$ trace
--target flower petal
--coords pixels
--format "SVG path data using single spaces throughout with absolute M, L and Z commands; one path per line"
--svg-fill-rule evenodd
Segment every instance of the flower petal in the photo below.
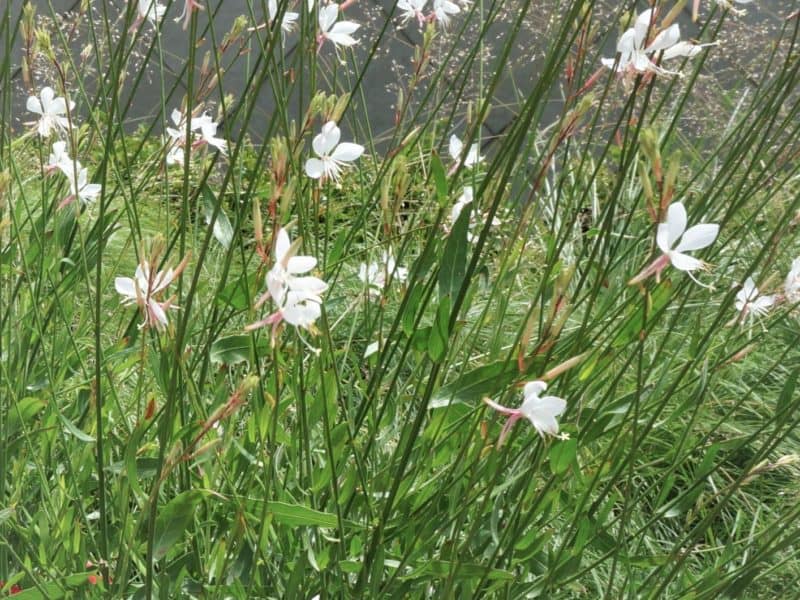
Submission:
M 356 44 L 357 40 L 353 38 L 349 35 L 344 33 L 330 32 L 325 36 L 336 45 L 346 46 L 348 47 Z
M 359 144 L 351 143 L 341 143 L 336 148 L 331 156 L 331 159 L 342 162 L 351 162 L 357 160 L 364 152 L 365 148 Z
M 137 295 L 134 281 L 132 278 L 124 277 L 115 277 L 115 288 L 118 293 L 129 298 L 136 299 Z
M 653 9 L 649 9 L 642 12 L 635 20 L 633 29 L 634 33 L 634 42 L 637 48 L 642 48 L 644 42 L 650 29 L 655 27 L 655 15 Z
M 719 225 L 715 224 L 699 224 L 688 229 L 684 233 L 679 244 L 675 249 L 676 252 L 683 252 L 696 250 L 704 248 L 712 244 L 718 235 Z
M 449 146 L 448 150 L 451 157 L 454 161 L 458 161 L 463 150 L 463 143 L 454 133 L 449 140 Z
M 51 87 L 47 86 L 41 90 L 40 95 L 42 108 L 44 113 L 48 113 L 51 112 L 51 108 L 50 108 L 52 101 L 55 96 L 54 90 Z
M 324 164 L 322 160 L 315 158 L 311 158 L 306 161 L 305 166 L 305 172 L 310 178 L 317 179 L 321 178 L 325 171 Z
M 540 380 L 534 380 L 536 381 L 531 381 L 526 384 L 523 389 L 523 394 L 526 400 L 533 396 L 538 396 L 547 389 L 547 384 Z
M 316 266 L 317 262 L 316 258 L 309 256 L 294 256 L 289 259 L 286 266 L 287 271 L 291 274 L 297 274 L 304 273 L 311 270 Z
M 700 260 L 685 254 L 679 252 L 673 251 L 668 254 L 672 266 L 682 271 L 693 271 L 702 268 L 703 262 Z
M 682 202 L 675 202 L 669 206 L 666 220 L 668 236 L 667 243 L 670 248 L 679 239 L 686 229 L 687 221 L 687 215 L 686 210 Z
M 274 252 L 274 259 L 276 263 L 282 263 L 285 255 L 289 250 L 291 246 L 291 242 L 288 233 L 284 228 L 280 228 L 276 236 Z
M 339 9 L 338 4 L 334 3 L 321 8 L 319 12 L 318 21 L 320 30 L 324 33 L 328 32 L 331 27 L 336 21 L 338 17 Z
M 349 35 L 356 32 L 360 28 L 360 24 L 350 21 L 340 21 L 333 26 L 328 33 L 329 37 L 332 35 Z
M 315 153 L 321 157 L 327 156 L 339 143 L 341 134 L 340 130 L 334 121 L 328 121 L 322 128 L 321 132 L 312 140 L 312 147 Z
M 41 102 L 39 98 L 35 96 L 29 96 L 26 102 L 26 107 L 28 111 L 41 115 L 43 114 L 43 108 Z
M 647 47 L 646 52 L 657 52 L 671 47 L 680 41 L 680 30 L 679 25 L 675 23 L 657 35 L 651 44 Z
M 700 53 L 701 49 L 701 46 L 693 44 L 689 42 L 683 41 L 684 42 L 679 42 L 666 50 L 663 55 L 664 60 L 669 60 L 678 57 L 693 57 Z

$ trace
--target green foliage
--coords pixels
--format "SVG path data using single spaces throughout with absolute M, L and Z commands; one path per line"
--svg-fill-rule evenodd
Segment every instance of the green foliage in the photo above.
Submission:
M 278 6 L 302 13 L 294 33 L 259 26 L 262 5 L 244 2 L 245 18 L 221 32 L 214 3 L 183 32 L 170 21 L 131 28 L 136 3 L 124 14 L 103 2 L 81 3 L 71 15 L 13 13 L 15 2 L 0 9 L 0 552 L 1 597 L 18 584 L 21 598 L 414 598 L 781 597 L 793 594 L 800 567 L 797 551 L 800 481 L 799 313 L 782 284 L 800 247 L 800 145 L 798 19 L 781 20 L 753 82 L 725 81 L 724 118 L 708 117 L 693 131 L 698 94 L 712 81 L 715 46 L 686 62 L 683 77 L 595 74 L 604 34 L 612 48 L 623 8 L 611 16 L 600 2 L 566 2 L 541 22 L 533 39 L 526 27 L 548 9 L 526 1 L 464 4 L 446 34 L 428 22 L 418 35 L 414 19 L 405 26 L 415 54 L 409 66 L 397 58 L 397 97 L 388 131 L 378 131 L 367 74 L 387 66 L 384 49 L 398 20 L 382 13 L 360 31 L 360 50 L 317 47 L 314 15 L 301 3 Z M 26 58 L 20 72 L 36 91 L 49 84 L 76 102 L 69 146 L 104 192 L 93 204 L 58 207 L 69 192 L 63 174 L 43 175 L 52 145 L 18 123 L 25 97 L 13 78 L 18 55 Z M 274 297 L 259 305 L 275 256 L 272 239 L 281 226 L 291 231 L 295 254 L 317 258 L 312 273 L 328 283 L 314 328 L 248 327 L 277 310 Z M 666 207 L 680 199 L 691 223 L 720 223 L 716 243 L 693 254 L 710 265 L 690 275 L 671 266 L 634 286 L 628 283 L 660 254 L 653 238 Z M 173 109 L 211 115 L 229 146 L 225 154 L 198 143 L 185 165 L 166 165 L 162 132 Z M 497 442 L 507 419 L 482 400 L 519 408 L 526 381 L 547 380 L 547 393 L 566 400 L 559 437 L 539 434 L 520 417 L 502 445 Z M 368 151 L 337 180 L 313 181 L 304 174 L 314 137 L 329 119 L 342 124 L 342 139 L 363 144 Z M 164 293 L 169 324 L 158 330 L 138 296 L 121 305 L 116 278 L 130 277 L 143 261 L 154 270 L 183 269 Z M 737 288 L 749 276 L 777 301 L 763 318 L 749 319 L 735 308 Z M 536 43 L 536 76 L 508 97 L 500 86 L 520 80 L 509 66 L 515 52 Z M 459 167 L 443 150 L 452 132 L 481 149 L 483 163 Z M 696 36 L 706 43 L 727 37 L 733 14 L 715 9 Z M 134 110 L 149 80 L 158 84 L 156 108 L 134 131 Z M 179 35 L 186 49 L 177 68 L 163 42 Z M 247 86 L 233 94 L 226 84 L 229 73 L 244 73 Z M 451 209 L 470 187 L 473 199 L 453 221 Z M 513 118 L 488 138 L 488 126 L 507 109 Z

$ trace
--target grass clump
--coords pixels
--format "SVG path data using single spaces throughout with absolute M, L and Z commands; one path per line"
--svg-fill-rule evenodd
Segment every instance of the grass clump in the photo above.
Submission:
M 441 3 L 383 11 L 355 4 L 247 3 L 231 22 L 221 3 L 188 4 L 184 29 L 171 21 L 184 6 L 143 1 L 120 6 L 84 1 L 65 14 L 31 4 L 0 9 L 2 131 L 0 135 L 0 575 L 0 593 L 29 598 L 518 597 L 769 597 L 791 591 L 797 578 L 799 325 L 798 17 L 790 15 L 762 41 L 764 68 L 752 82 L 734 81 L 719 104 L 726 115 L 692 131 L 698 90 L 709 90 L 718 40 L 743 17 L 720 7 L 701 11 L 696 45 L 676 46 L 674 23 L 688 27 L 683 5 L 622 7 L 611 15 L 601 2 L 575 1 L 543 16 L 532 3 Z M 535 36 L 536 77 L 521 83 L 516 70 L 532 24 L 551 16 Z M 388 92 L 372 78 L 394 73 Z

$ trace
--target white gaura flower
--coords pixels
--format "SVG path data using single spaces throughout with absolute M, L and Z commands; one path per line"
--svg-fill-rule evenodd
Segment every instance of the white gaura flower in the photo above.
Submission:
M 305 171 L 308 176 L 314 179 L 318 179 L 323 177 L 338 180 L 342 168 L 348 163 L 353 162 L 359 158 L 365 150 L 363 146 L 353 143 L 340 143 L 341 132 L 334 121 L 329 121 L 323 126 L 320 134 L 316 135 L 312 141 L 312 148 L 319 158 L 309 158 L 305 164 Z
M 69 126 L 68 111 L 66 100 L 62 97 L 55 97 L 55 91 L 50 87 L 44 87 L 41 91 L 39 97 L 31 96 L 27 99 L 26 106 L 27 110 L 40 116 L 37 126 L 38 133 L 43 137 L 48 137 L 52 131 L 58 129 L 67 130 Z M 69 102 L 69 111 L 74 109 L 74 102 Z
M 157 0 L 138 0 L 138 16 L 134 26 L 138 26 L 145 19 L 156 25 L 161 21 L 166 11 L 166 7 L 158 2 Z
M 771 307 L 775 304 L 775 296 L 771 295 L 761 295 L 752 278 L 748 277 L 736 295 L 735 308 L 740 314 L 740 318 L 743 323 L 749 318 L 752 320 L 766 315 Z
M 451 157 L 457 164 L 461 160 L 462 152 L 463 154 L 464 145 L 460 138 L 459 138 L 454 134 L 450 136 L 448 149 Z M 471 167 L 476 165 L 483 161 L 483 158 L 480 154 L 480 149 L 478 143 L 474 143 L 470 147 L 464 160 L 464 166 Z
M 281 23 L 281 29 L 286 33 L 290 33 L 294 28 L 299 17 L 299 13 L 286 11 L 283 15 Z M 268 0 L 267 4 L 269 19 L 271 23 L 278 17 L 278 4 L 277 0 Z
M 428 0 L 398 0 L 397 5 L 397 9 L 402 11 L 401 18 L 404 25 L 412 19 L 416 19 L 420 27 L 422 27 L 426 19 L 423 11 Z
M 436 19 L 445 30 L 448 27 L 451 16 L 460 13 L 460 9 L 458 5 L 449 0 L 433 0 L 433 11 Z
M 663 254 L 631 280 L 629 284 L 637 284 L 652 275 L 656 275 L 656 280 L 660 281 L 661 272 L 670 264 L 674 267 L 691 275 L 692 271 L 706 268 L 706 263 L 685 253 L 705 248 L 713 243 L 719 233 L 719 224 L 700 224 L 687 229 L 687 214 L 683 202 L 676 202 L 669 205 L 666 221 L 658 225 L 656 240 L 657 245 Z
M 567 404 L 564 399 L 554 396 L 540 396 L 547 388 L 547 384 L 539 380 L 526 383 L 523 389 L 523 403 L 519 408 L 513 409 L 503 406 L 485 397 L 484 402 L 492 408 L 508 417 L 498 440 L 498 447 L 502 445 L 508 434 L 518 420 L 524 417 L 528 419 L 543 439 L 546 435 L 557 436 L 559 431 L 559 426 L 556 418 L 566 411 Z
M 391 253 L 385 251 L 380 261 L 369 263 L 363 263 L 359 266 L 358 277 L 367 287 L 369 295 L 377 297 L 381 296 L 388 283 L 391 281 L 406 282 L 408 275 L 408 270 L 404 267 L 398 266 L 394 258 Z
M 196 120 L 198 123 L 201 139 L 194 144 L 197 146 L 204 144 L 217 148 L 223 156 L 227 154 L 227 141 L 216 136 L 218 124 L 212 121 L 210 115 L 204 114 L 198 119 L 192 119 L 192 126 L 194 126 Z
M 319 30 L 318 47 L 321 47 L 326 39 L 330 40 L 335 46 L 343 46 L 347 47 L 356 44 L 357 40 L 350 35 L 354 33 L 360 28 L 359 24 L 349 21 L 337 21 L 340 9 L 338 4 L 333 3 L 319 9 L 318 20 Z
M 668 60 L 678 57 L 692 57 L 697 55 L 703 47 L 714 45 L 714 43 L 697 45 L 680 41 L 680 29 L 678 24 L 673 24 L 656 35 L 649 45 L 645 45 L 648 33 L 656 29 L 654 22 L 655 13 L 653 9 L 648 9 L 639 15 L 632 26 L 622 34 L 617 43 L 618 61 L 614 58 L 601 58 L 603 65 L 619 73 L 630 72 L 646 73 L 650 72 L 662 75 L 679 75 L 678 72 L 666 70 L 656 64 L 649 55 L 659 54 L 662 60 Z
M 45 173 L 50 173 L 56 170 L 60 170 L 63 173 L 68 176 L 70 172 L 80 171 L 81 167 L 79 161 L 74 161 L 69 155 L 66 141 L 59 141 L 52 144 L 52 151 L 49 156 L 48 161 L 44 168 Z
M 266 276 L 267 291 L 257 300 L 256 309 L 271 297 L 278 309 L 263 320 L 248 325 L 245 329 L 249 331 L 268 325 L 272 325 L 272 334 L 274 339 L 279 325 L 284 321 L 296 327 L 312 330 L 315 322 L 321 315 L 322 294 L 327 290 L 327 284 L 322 280 L 313 276 L 303 275 L 316 267 L 317 261 L 313 256 L 295 256 L 299 242 L 292 243 L 286 230 L 282 228 L 277 233 L 274 250 L 275 263 Z
M 59 210 L 77 199 L 84 205 L 94 201 L 102 192 L 102 186 L 99 184 L 88 183 L 88 170 L 85 168 L 81 168 L 80 163 L 76 162 L 75 167 L 70 166 L 62 170 L 68 179 L 71 193 L 58 205 Z
M 786 301 L 787 301 L 793 304 L 800 302 L 800 257 L 793 260 L 790 271 L 788 273 L 784 283 L 784 293 Z
M 217 148 L 223 156 L 227 154 L 227 141 L 216 136 L 218 125 L 206 112 L 200 116 L 190 118 L 189 126 L 192 143 L 192 148 L 197 148 L 203 145 L 208 145 Z M 166 157 L 166 161 L 168 165 L 178 164 L 183 165 L 185 155 L 184 150 L 187 144 L 186 135 L 186 117 L 179 110 L 174 109 L 170 116 L 175 128 L 167 126 L 165 130 L 168 137 L 168 151 Z M 199 131 L 200 138 L 196 139 L 194 133 Z
M 136 304 L 142 311 L 144 319 L 139 328 L 153 326 L 162 331 L 168 324 L 166 310 L 179 308 L 173 304 L 174 298 L 163 300 L 157 299 L 163 292 L 182 271 L 188 262 L 185 258 L 175 270 L 171 269 L 156 272 L 147 261 L 142 261 L 137 267 L 133 278 L 115 277 L 115 290 L 123 296 L 122 304 L 127 305 Z

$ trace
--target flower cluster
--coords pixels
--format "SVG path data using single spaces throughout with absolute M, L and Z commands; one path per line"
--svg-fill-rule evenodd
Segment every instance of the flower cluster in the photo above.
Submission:
M 369 263 L 363 263 L 359 266 L 358 277 L 366 287 L 370 296 L 379 297 L 382 295 L 388 284 L 392 281 L 396 281 L 401 283 L 405 282 L 408 276 L 408 270 L 404 267 L 398 266 L 392 254 L 388 252 L 384 252 L 380 261 Z
M 416 20 L 421 28 L 427 22 L 438 22 L 444 30 L 449 26 L 451 18 L 455 15 L 461 12 L 460 6 L 450 0 L 432 0 L 432 10 L 426 14 L 424 10 L 429 0 L 398 0 L 397 7 L 401 12 L 401 19 L 403 24 L 408 23 L 411 19 Z M 469 3 L 469 0 L 460 0 L 466 7 Z
M 662 75 L 679 75 L 679 72 L 666 70 L 659 65 L 660 61 L 681 57 L 695 57 L 702 48 L 716 44 L 703 44 L 697 45 L 680 40 L 680 29 L 678 24 L 673 24 L 653 35 L 657 30 L 655 23 L 656 9 L 648 9 L 640 14 L 635 20 L 633 26 L 625 31 L 618 40 L 617 47 L 618 58 L 602 58 L 601 61 L 604 66 L 622 74 L 651 73 Z
M 52 152 L 44 169 L 46 173 L 61 172 L 67 179 L 69 185 L 70 193 L 60 202 L 58 209 L 62 208 L 76 200 L 85 205 L 95 200 L 102 193 L 102 187 L 98 184 L 89 183 L 88 170 L 76 159 L 70 157 L 67 147 L 67 142 L 62 139 L 53 143 Z M 67 102 L 65 98 L 56 97 L 53 89 L 47 86 L 41 89 L 39 96 L 30 96 L 27 100 L 26 106 L 29 111 L 40 116 L 36 123 L 37 131 L 42 138 L 50 137 L 54 133 L 68 133 L 71 127 L 70 114 L 75 106 L 73 101 Z
M 292 244 L 286 229 L 280 228 L 276 237 L 273 254 L 275 262 L 266 277 L 267 290 L 256 303 L 256 309 L 271 298 L 277 310 L 265 318 L 246 327 L 248 332 L 271 324 L 274 341 L 278 326 L 284 321 L 296 327 L 312 330 L 316 321 L 321 315 L 322 294 L 327 290 L 327 284 L 322 280 L 314 276 L 304 275 L 316 267 L 317 261 L 313 256 L 296 255 L 299 240 Z
M 217 149 L 224 157 L 227 153 L 227 143 L 224 139 L 217 137 L 218 124 L 206 113 L 198 117 L 189 117 L 189 140 L 186 136 L 186 116 L 175 108 L 170 117 L 175 127 L 166 127 L 166 133 L 168 137 L 166 160 L 167 165 L 184 165 L 185 149 L 188 145 L 193 149 L 197 149 L 203 146 L 211 146 Z

